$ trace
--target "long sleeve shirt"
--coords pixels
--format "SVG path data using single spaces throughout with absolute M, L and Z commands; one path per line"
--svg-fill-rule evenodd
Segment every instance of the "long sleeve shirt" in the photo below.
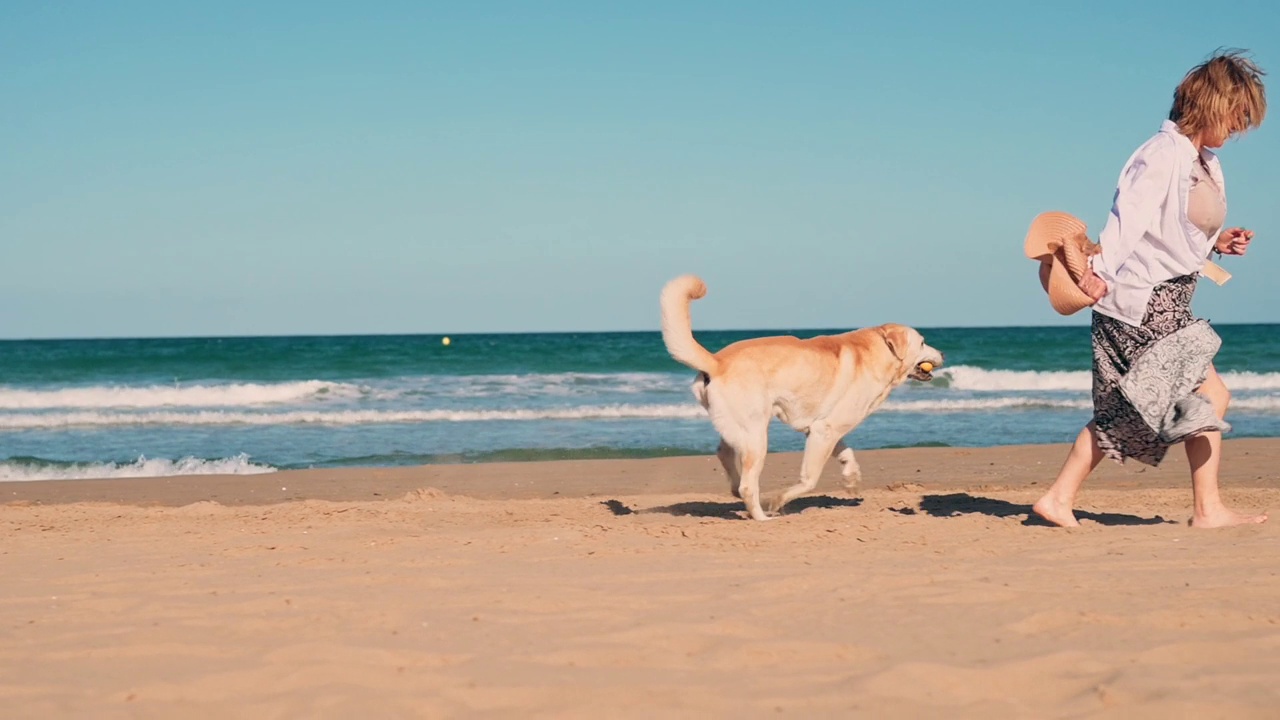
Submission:
M 1108 293 L 1092 307 L 1095 311 L 1135 326 L 1141 325 L 1153 287 L 1175 277 L 1201 272 L 1215 242 L 1187 218 L 1187 205 L 1192 179 L 1193 164 L 1203 158 L 1225 204 L 1225 186 L 1218 157 L 1208 150 L 1197 151 L 1191 141 L 1179 131 L 1175 123 L 1165 120 L 1158 133 L 1136 150 L 1126 163 L 1119 177 L 1111 211 L 1099 238 L 1102 252 L 1089 258 L 1094 273 L 1108 284 Z

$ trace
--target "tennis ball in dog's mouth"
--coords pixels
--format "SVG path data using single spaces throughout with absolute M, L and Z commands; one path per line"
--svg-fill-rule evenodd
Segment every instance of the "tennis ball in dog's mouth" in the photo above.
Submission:
M 927 361 L 919 364 L 919 368 L 923 371 L 927 373 L 931 372 L 934 368 L 933 363 Z

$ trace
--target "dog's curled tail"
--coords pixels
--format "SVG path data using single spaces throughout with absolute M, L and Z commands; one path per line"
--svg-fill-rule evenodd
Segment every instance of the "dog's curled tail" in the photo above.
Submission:
M 711 375 L 716 375 L 719 365 L 718 359 L 693 338 L 690 315 L 690 301 L 704 297 L 707 291 L 704 281 L 693 275 L 685 275 L 676 278 L 667 283 L 661 294 L 660 302 L 662 318 L 662 332 L 665 345 L 671 356 L 678 361 L 692 368 Z

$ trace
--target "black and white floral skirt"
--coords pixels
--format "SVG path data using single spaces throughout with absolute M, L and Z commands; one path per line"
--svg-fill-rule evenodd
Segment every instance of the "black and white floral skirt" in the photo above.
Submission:
M 1177 277 L 1158 285 L 1153 290 L 1141 325 L 1137 327 L 1095 312 L 1092 317 L 1092 363 L 1094 422 L 1099 445 L 1106 457 L 1122 462 L 1128 457 L 1153 466 L 1160 464 L 1171 445 L 1152 429 L 1121 391 L 1120 384 L 1134 362 L 1156 342 L 1197 321 L 1192 315 L 1190 305 L 1197 284 L 1198 274 Z

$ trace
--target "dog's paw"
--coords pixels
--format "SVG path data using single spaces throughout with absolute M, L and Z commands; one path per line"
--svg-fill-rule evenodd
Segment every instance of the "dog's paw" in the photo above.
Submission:
M 850 494 L 856 494 L 858 490 L 861 480 L 861 472 L 855 472 L 844 479 L 843 485 L 846 491 Z
M 772 517 L 776 517 L 782 515 L 782 510 L 788 500 L 781 494 L 780 494 L 769 499 L 764 505 L 766 513 Z

